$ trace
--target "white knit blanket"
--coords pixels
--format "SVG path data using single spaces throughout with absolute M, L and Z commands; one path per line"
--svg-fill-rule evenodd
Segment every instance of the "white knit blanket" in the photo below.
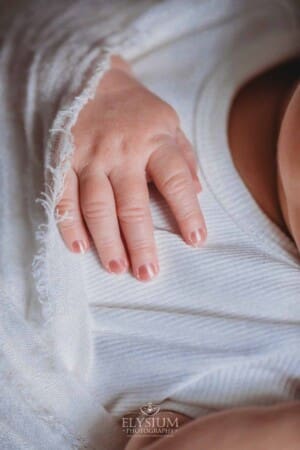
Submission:
M 80 259 L 65 250 L 58 232 L 54 216 L 54 207 L 61 193 L 64 174 L 68 168 L 73 145 L 70 131 L 82 107 L 93 95 L 96 87 L 107 68 L 110 54 L 120 53 L 129 58 L 134 58 L 197 27 L 197 18 L 206 13 L 208 23 L 224 20 L 247 5 L 247 1 L 233 0 L 217 1 L 181 0 L 115 0 L 110 2 L 98 0 L 39 0 L 6 2 L 1 0 L 0 116 L 1 143 L 0 162 L 0 255 L 1 261 L 0 286 L 0 450 L 44 449 L 49 450 L 80 448 L 118 450 L 124 447 L 125 438 L 112 415 L 95 400 L 86 383 L 92 358 L 91 320 L 80 278 L 75 284 L 68 264 L 80 274 Z M 90 429 L 95 426 L 98 432 L 92 435 Z
M 108 66 L 108 56 L 113 53 L 122 53 L 124 48 L 131 55 L 168 38 L 174 27 L 161 27 L 161 22 L 180 19 L 180 10 L 185 10 L 180 1 L 133 1 L 70 0 L 52 1 L 27 1 L 1 2 L 0 122 L 1 126 L 0 181 L 2 197 L 0 219 L 1 250 L 0 307 L 1 311 L 0 334 L 1 367 L 0 390 L 0 446 L 1 450 L 90 448 L 111 449 L 123 448 L 124 439 L 111 416 L 96 403 L 83 382 L 88 366 L 90 349 L 86 348 L 86 360 L 77 361 L 76 342 L 89 341 L 88 310 L 85 300 L 68 282 L 68 276 L 60 263 L 60 241 L 54 217 L 54 206 L 61 192 L 64 174 L 68 167 L 68 158 L 73 150 L 70 131 L 82 107 L 93 95 L 95 88 Z M 93 440 L 88 430 L 93 423 L 97 423 L 98 437 Z M 188 20 L 184 20 L 176 32 L 188 25 Z M 188 10 L 190 16 L 194 2 L 190 0 Z M 78 302 L 73 304 L 74 291 Z

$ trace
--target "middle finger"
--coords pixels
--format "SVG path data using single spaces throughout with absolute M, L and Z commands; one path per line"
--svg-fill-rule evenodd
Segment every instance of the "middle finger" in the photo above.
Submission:
M 130 256 L 133 273 L 140 281 L 148 281 L 158 274 L 159 269 L 153 230 L 153 226 L 149 204 L 149 194 L 145 175 L 144 171 L 137 172 L 123 167 L 122 169 L 114 170 L 109 177 L 115 194 L 117 214 L 119 221 L 128 249 Z

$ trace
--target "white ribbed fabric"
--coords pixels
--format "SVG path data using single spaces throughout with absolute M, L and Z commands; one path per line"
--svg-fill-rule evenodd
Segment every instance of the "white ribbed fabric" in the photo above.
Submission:
M 200 164 L 204 186 L 199 198 L 208 224 L 208 240 L 204 249 L 193 249 L 183 243 L 163 200 L 152 191 L 151 205 L 161 268 L 160 277 L 148 284 L 140 284 L 129 275 L 111 279 L 100 269 L 94 254 L 82 258 L 87 298 L 92 309 L 95 347 L 93 375 L 95 394 L 114 415 L 137 409 L 148 401 L 161 404 L 161 408 L 174 409 L 194 417 L 228 407 L 255 404 L 270 404 L 296 398 L 300 383 L 300 345 L 299 258 L 294 245 L 260 210 L 239 178 L 231 160 L 226 137 L 227 115 L 232 97 L 241 84 L 261 71 L 300 52 L 300 33 L 294 17 L 280 5 L 272 6 L 260 4 L 260 9 L 253 8 L 222 23 L 203 23 L 198 18 L 198 27 L 182 37 L 136 58 L 132 64 L 137 77 L 178 110 L 184 129 L 194 144 Z
M 3 197 L 0 216 L 1 262 L 1 319 L 0 324 L 1 360 L 0 449 L 64 449 L 79 448 L 122 449 L 124 444 L 124 434 L 114 419 L 151 401 L 194 417 L 224 408 L 253 404 L 269 404 L 299 398 L 300 358 L 299 258 L 292 242 L 260 211 L 235 171 L 227 144 L 226 123 L 231 100 L 238 87 L 251 76 L 300 52 L 299 9 L 293 0 L 215 1 L 118 1 L 31 2 L 27 9 L 19 2 L 20 13 L 15 15 L 14 24 L 3 37 L 0 70 L 0 105 L 2 142 L 0 180 Z M 73 149 L 70 130 L 87 99 L 91 97 L 108 64 L 108 54 L 118 52 L 130 61 L 137 76 L 152 90 L 174 106 L 180 116 L 183 128 L 193 143 L 201 166 L 203 191 L 199 197 L 208 225 L 208 241 L 203 249 L 190 248 L 184 244 L 165 204 L 155 190 L 151 188 L 151 205 L 161 268 L 159 278 L 143 285 L 129 274 L 113 277 L 103 270 L 94 251 L 84 256 L 74 255 L 66 250 L 57 230 L 53 213 Z M 89 427 L 97 425 L 99 436 L 92 439 Z M 34 200 L 43 198 L 44 214 Z M 33 233 L 40 224 L 37 241 Z

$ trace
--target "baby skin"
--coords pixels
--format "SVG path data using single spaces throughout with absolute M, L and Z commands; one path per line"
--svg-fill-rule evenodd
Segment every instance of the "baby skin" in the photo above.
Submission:
M 197 165 L 191 144 L 181 129 L 178 115 L 171 106 L 152 93 L 135 78 L 130 67 L 121 57 L 114 55 L 111 59 L 111 67 L 102 78 L 95 96 L 82 110 L 72 131 L 74 139 L 75 149 L 72 166 L 65 179 L 65 189 L 57 208 L 58 216 L 67 212 L 67 218 L 59 223 L 60 231 L 66 245 L 71 251 L 84 253 L 90 247 L 90 239 L 93 240 L 103 267 L 109 272 L 119 274 L 131 269 L 134 276 L 140 281 L 148 281 L 158 274 L 159 266 L 149 205 L 148 182 L 153 182 L 167 202 L 176 219 L 183 238 L 188 245 L 201 246 L 206 238 L 206 228 L 197 197 L 201 189 L 197 173 Z
M 299 450 L 300 434 L 300 402 L 297 402 L 268 407 L 257 407 L 237 408 L 216 413 L 198 419 L 192 420 L 178 413 L 178 427 L 172 436 L 154 437 L 150 433 L 146 436 L 136 434 L 129 441 L 124 450 L 251 450 Z M 159 415 L 164 416 L 166 412 L 161 411 Z

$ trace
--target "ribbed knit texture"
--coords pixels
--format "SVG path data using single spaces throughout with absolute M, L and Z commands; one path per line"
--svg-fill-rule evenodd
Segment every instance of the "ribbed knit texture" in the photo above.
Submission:
M 1 258 L 0 327 L 1 358 L 0 449 L 50 449 L 92 448 L 116 450 L 124 447 L 124 434 L 114 419 L 151 401 L 194 417 L 225 408 L 253 404 L 269 404 L 299 398 L 300 358 L 300 304 L 299 300 L 300 284 L 299 258 L 293 244 L 260 211 L 233 168 L 226 137 L 226 122 L 230 102 L 239 85 L 258 72 L 299 52 L 299 10 L 294 1 L 196 1 L 66 1 L 48 2 L 31 0 L 26 8 L 19 1 L 13 24 L 3 36 L 0 69 L 0 104 L 2 143 L 0 174 L 2 201 L 0 219 Z M 161 269 L 159 278 L 143 285 L 129 274 L 113 277 L 102 270 L 95 250 L 83 256 L 71 254 L 65 247 L 58 232 L 53 212 L 73 150 L 71 128 L 85 102 L 93 96 L 97 84 L 109 66 L 109 54 L 119 52 L 130 61 L 138 78 L 179 112 L 184 131 L 193 142 L 202 170 L 203 193 L 198 196 L 207 221 L 209 237 L 204 249 L 189 248 L 182 240 L 166 205 L 155 189 L 151 189 L 151 206 Z M 93 439 L 88 429 L 97 424 L 99 438 Z
M 232 163 L 227 142 L 227 117 L 231 101 L 239 86 L 260 72 L 300 52 L 300 38 L 299 25 L 290 11 L 278 5 L 260 4 L 259 10 L 254 7 L 223 22 L 204 24 L 199 21 L 198 28 L 176 40 L 137 58 L 132 65 L 136 75 L 150 88 L 175 107 L 180 116 L 183 128 L 192 141 L 200 164 L 204 191 L 198 196 L 208 225 L 208 241 L 203 249 L 189 248 L 182 240 L 165 203 L 153 188 L 150 200 L 161 269 L 159 277 L 147 285 L 139 283 L 129 274 L 111 279 L 101 270 L 95 254 L 84 256 L 82 260 L 87 297 L 93 314 L 95 343 L 93 377 L 95 393 L 107 408 L 118 416 L 137 409 L 148 401 L 195 417 L 218 410 L 238 406 L 268 404 L 295 399 L 299 396 L 300 376 L 300 304 L 299 300 L 300 278 L 299 256 L 294 244 L 261 211 L 239 177 Z

